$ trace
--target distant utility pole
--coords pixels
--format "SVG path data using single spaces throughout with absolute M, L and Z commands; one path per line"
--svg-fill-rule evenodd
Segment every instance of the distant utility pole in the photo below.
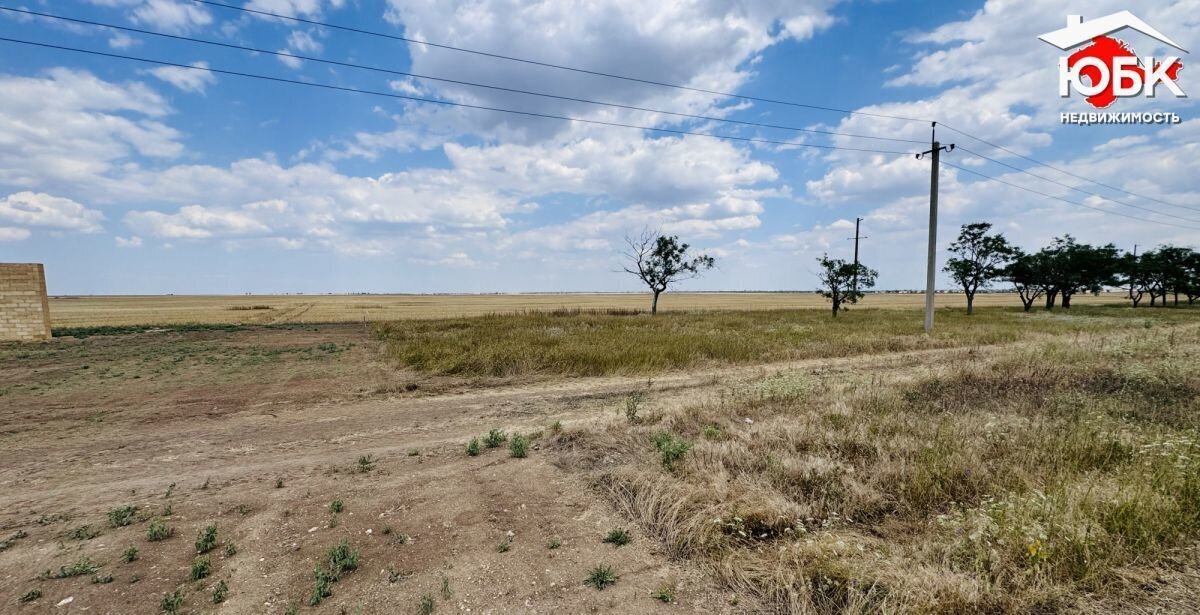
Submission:
M 916 155 L 918 161 L 928 154 L 932 154 L 929 221 L 927 271 L 927 280 L 925 298 L 925 321 L 924 326 L 926 333 L 931 333 L 933 326 L 936 265 L 936 244 L 939 167 L 940 152 L 944 150 L 948 152 L 953 151 L 955 145 L 942 146 L 936 139 L 936 122 L 932 122 L 931 149 Z
M 1134 293 L 1134 289 L 1136 284 L 1135 278 L 1136 274 L 1130 276 L 1130 286 L 1128 295 L 1131 301 L 1132 301 Z M 1138 244 L 1134 243 L 1132 255 L 1136 260 L 1137 254 Z M 1135 272 L 1137 267 L 1136 263 L 1133 265 Z
M 857 293 L 857 277 L 859 261 L 859 240 L 869 238 L 860 234 L 860 223 L 864 219 L 860 217 L 856 217 L 855 228 L 856 226 L 855 237 L 849 239 L 855 240 L 854 249 L 854 263 L 855 267 L 852 285 L 852 289 L 855 294 Z

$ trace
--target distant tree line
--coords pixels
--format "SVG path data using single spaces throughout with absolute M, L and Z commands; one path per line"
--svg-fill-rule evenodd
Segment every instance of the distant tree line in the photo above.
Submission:
M 1133 308 L 1149 299 L 1149 306 L 1179 305 L 1182 297 L 1191 306 L 1200 296 L 1200 253 L 1188 248 L 1167 245 L 1140 254 L 1122 253 L 1112 243 L 1098 246 L 1079 242 L 1069 234 L 1054 239 L 1051 244 L 1031 254 L 1010 244 L 1002 234 L 991 234 L 991 223 L 982 222 L 964 225 L 950 249 L 954 255 L 943 268 L 964 291 L 971 313 L 976 292 L 998 282 L 1007 282 L 1013 285 L 1026 311 L 1030 311 L 1038 300 L 1043 300 L 1047 310 L 1059 305 L 1069 310 L 1073 296 L 1079 293 L 1098 293 L 1107 288 L 1125 288 Z
M 1200 253 L 1189 248 L 1167 245 L 1139 254 L 1123 253 L 1111 243 L 1099 246 L 1079 242 L 1069 234 L 1054 239 L 1050 245 L 1030 254 L 1012 244 L 1000 233 L 992 233 L 992 223 L 980 222 L 963 225 L 950 250 L 953 255 L 943 269 L 965 293 L 968 314 L 973 314 L 975 295 L 999 282 L 1011 283 L 1027 312 L 1041 299 L 1048 310 L 1058 305 L 1068 310 L 1077 293 L 1098 293 L 1107 288 L 1126 288 L 1131 305 L 1136 308 L 1148 300 L 1150 306 L 1179 305 L 1182 298 L 1190 306 L 1200 297 Z M 697 277 L 715 266 L 715 258 L 704 254 L 694 255 L 689 244 L 679 241 L 678 236 L 667 236 L 646 230 L 639 236 L 628 238 L 624 271 L 637 277 L 652 293 L 651 314 L 656 314 L 659 296 L 676 282 Z M 874 287 L 879 273 L 862 264 L 823 256 L 817 259 L 821 294 L 830 301 L 833 315 L 864 298 L 863 290 Z

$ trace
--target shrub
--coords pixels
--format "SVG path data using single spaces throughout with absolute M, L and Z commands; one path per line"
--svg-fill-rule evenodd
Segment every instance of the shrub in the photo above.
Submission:
M 330 512 L 336 514 L 342 512 L 344 505 L 342 499 L 335 499 L 330 503 L 329 508 Z
M 466 447 L 466 454 L 469 456 L 477 456 L 480 451 L 480 443 L 478 438 L 472 438 Z
M 212 602 L 215 604 L 221 604 L 226 600 L 228 593 L 228 588 L 227 584 L 224 580 L 220 580 L 212 591 Z
M 485 437 L 484 442 L 487 448 L 497 448 L 508 439 L 505 433 L 497 429 L 491 429 Z
M 216 547 L 217 541 L 217 525 L 211 524 L 202 529 L 198 535 L 194 545 L 196 553 L 201 555 L 210 552 Z
M 61 579 L 88 575 L 97 571 L 99 566 L 85 556 L 83 556 L 73 564 L 66 566 L 62 566 L 57 572 L 50 576 Z
M 429 615 L 434 612 L 435 604 L 434 599 L 432 595 L 427 593 L 422 596 L 418 604 L 417 611 L 419 615 Z
M 29 591 L 24 594 L 19 598 L 20 602 L 25 603 L 34 601 L 41 597 L 42 593 L 38 589 L 34 589 Z
M 691 446 L 689 443 L 668 432 L 658 432 L 653 437 L 653 441 L 656 449 L 660 452 L 662 464 L 669 469 L 673 468 L 677 462 L 683 458 L 689 450 Z
M 184 599 L 181 591 L 177 590 L 171 593 L 164 594 L 160 604 L 161 610 L 165 613 L 173 615 L 181 608 L 184 603 Z
M 224 554 L 226 558 L 231 557 L 237 553 L 237 548 L 235 543 L 227 541 L 224 547 Z
M 130 505 L 111 509 L 108 514 L 108 521 L 110 526 L 114 528 L 126 527 L 134 522 L 139 509 L 135 506 Z
M 149 541 L 154 542 L 165 540 L 174 535 L 174 529 L 163 522 L 159 520 L 155 520 L 148 525 L 147 536 Z
M 624 415 L 629 423 L 635 424 L 641 421 L 638 415 L 644 395 L 641 391 L 636 391 L 627 395 L 624 402 Z
M 132 562 L 138 559 L 138 551 L 137 546 L 131 545 L 122 552 L 121 557 L 123 561 L 128 562 Z
M 374 469 L 375 459 L 372 455 L 369 454 L 360 456 L 357 460 L 357 471 L 360 473 L 367 473 Z
M 207 557 L 196 557 L 191 564 L 191 580 L 200 580 L 210 575 L 212 568 L 210 559 Z
M 527 455 L 528 445 L 528 441 L 524 436 L 517 434 L 512 437 L 509 448 L 510 448 L 510 456 L 514 458 L 525 458 Z

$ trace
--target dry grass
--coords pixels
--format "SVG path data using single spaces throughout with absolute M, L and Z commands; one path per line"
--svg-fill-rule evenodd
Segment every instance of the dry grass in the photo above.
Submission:
M 649 295 L 634 293 L 566 293 L 560 294 L 446 295 L 261 295 L 197 296 L 109 296 L 53 297 L 49 303 L 54 328 L 108 326 L 202 324 L 256 324 L 352 322 L 475 316 L 496 313 L 566 309 L 601 310 L 648 310 Z M 741 310 L 826 308 L 826 300 L 813 293 L 708 293 L 673 292 L 663 295 L 659 310 Z M 868 295 L 862 307 L 899 308 L 918 308 L 923 306 L 923 296 L 914 294 Z M 977 297 L 978 306 L 1019 306 L 1018 298 L 1010 294 L 988 294 Z M 1123 301 L 1118 292 L 1097 297 L 1080 297 L 1075 300 L 1082 304 L 1111 303 Z M 938 295 L 938 306 L 961 307 L 966 303 L 960 294 Z
M 402 365 L 437 374 L 477 376 L 648 374 L 697 366 L 739 364 L 993 344 L 1028 340 L 1031 336 L 1073 334 L 1108 330 L 1140 323 L 1146 317 L 1169 320 L 1194 318 L 1195 310 L 1161 310 L 1155 313 L 1114 306 L 1077 307 L 1069 314 L 1039 312 L 1024 313 L 1017 309 L 988 308 L 969 318 L 963 310 L 944 310 L 938 314 L 938 325 L 932 337 L 922 333 L 920 312 L 905 310 L 856 310 L 834 319 L 821 310 L 780 310 L 670 313 L 657 316 L 566 312 L 532 313 L 377 324 L 377 333 L 384 339 L 387 355 Z
M 674 556 L 693 559 L 711 570 L 733 590 L 778 613 L 1035 613 L 1081 609 L 1100 600 L 1119 604 L 1123 593 L 1143 591 L 1124 579 L 1144 578 L 1184 560 L 1200 538 L 1200 332 L 1194 323 L 1132 321 L 984 352 L 963 349 L 937 363 L 846 373 L 783 372 L 764 380 L 736 385 L 703 402 L 655 410 L 635 424 L 620 418 L 553 436 L 552 446 L 563 454 L 563 467 L 584 468 L 613 501 Z M 654 445 L 664 432 L 690 445 L 689 453 L 665 467 Z M 1200 609 L 1194 598 L 1180 612 Z

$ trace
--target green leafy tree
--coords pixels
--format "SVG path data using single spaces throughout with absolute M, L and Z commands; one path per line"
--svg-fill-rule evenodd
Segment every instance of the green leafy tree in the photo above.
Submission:
M 626 237 L 629 250 L 623 254 L 628 263 L 624 268 L 625 272 L 632 274 L 648 286 L 653 294 L 651 309 L 652 315 L 657 313 L 658 297 L 673 284 L 683 280 L 699 277 L 703 272 L 712 269 L 715 265 L 715 258 L 702 254 L 689 258 L 690 245 L 679 241 L 678 236 L 667 236 L 645 231 L 639 237 Z
M 1118 273 L 1121 261 L 1117 248 L 1111 244 L 1099 247 L 1078 243 L 1070 234 L 1055 239 L 1050 246 L 1039 251 L 1038 255 L 1043 261 L 1043 286 L 1047 298 L 1046 309 L 1054 308 L 1056 297 L 1061 297 L 1061 304 L 1064 309 L 1069 309 L 1074 295 L 1079 292 L 1098 292 L 1106 286 L 1118 285 Z
M 1045 265 L 1044 260 L 1039 254 L 1028 254 L 1014 247 L 1013 259 L 1011 263 L 1004 268 L 1001 278 L 1013 284 L 1023 305 L 1024 311 L 1030 311 L 1033 305 L 1045 292 Z
M 962 225 L 959 237 L 950 245 L 950 251 L 956 255 L 948 260 L 944 270 L 963 288 L 967 303 L 967 313 L 972 315 L 974 298 L 978 290 L 990 286 L 992 282 L 1001 277 L 1007 264 L 1013 260 L 1016 251 L 1001 234 L 989 234 L 992 224 L 985 222 Z
M 839 311 L 845 309 L 847 304 L 855 304 L 864 296 L 863 289 L 872 288 L 875 284 L 878 273 L 862 264 L 857 264 L 840 259 L 830 259 L 826 254 L 817 259 L 820 268 L 817 274 L 822 286 L 820 291 L 823 296 L 831 301 L 833 317 L 837 316 Z

